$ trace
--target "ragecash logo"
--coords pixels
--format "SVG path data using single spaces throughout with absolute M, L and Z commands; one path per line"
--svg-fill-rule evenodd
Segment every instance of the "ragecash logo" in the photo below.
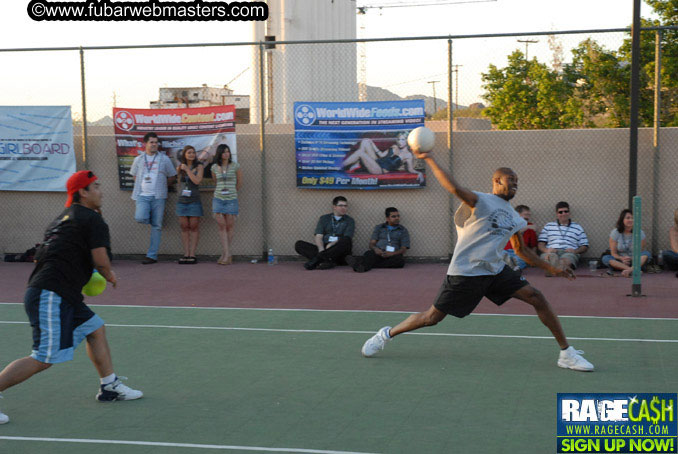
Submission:
M 295 112 L 295 120 L 300 124 L 306 126 L 313 124 L 317 118 L 317 114 L 315 110 L 312 106 L 305 104 L 301 104 L 296 107 Z
M 569 394 L 559 393 L 557 397 L 557 453 L 575 452 L 580 453 L 678 453 L 678 428 L 677 393 L 635 393 L 623 394 L 619 393 Z
M 116 126 L 124 131 L 128 131 L 132 129 L 135 125 L 133 115 L 126 111 L 117 111 L 114 120 Z

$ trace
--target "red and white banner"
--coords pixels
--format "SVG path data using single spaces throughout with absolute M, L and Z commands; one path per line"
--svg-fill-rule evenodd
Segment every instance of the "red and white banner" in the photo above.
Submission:
M 158 136 L 160 143 L 160 151 L 167 154 L 176 164 L 176 154 L 188 145 L 194 147 L 200 159 L 211 164 L 217 145 L 227 144 L 232 152 L 233 160 L 237 162 L 237 152 L 235 130 L 235 105 L 206 107 L 169 109 L 145 109 L 113 108 L 113 114 L 115 131 L 116 149 L 118 160 L 120 189 L 133 189 L 134 181 L 129 171 L 135 157 L 144 152 L 145 148 L 143 140 L 144 135 L 154 131 Z M 209 187 L 215 185 L 208 171 L 201 187 Z

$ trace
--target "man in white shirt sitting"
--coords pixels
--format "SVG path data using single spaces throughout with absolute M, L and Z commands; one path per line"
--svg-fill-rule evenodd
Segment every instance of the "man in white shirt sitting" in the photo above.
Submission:
M 589 242 L 585 232 L 581 225 L 570 220 L 570 208 L 567 202 L 561 201 L 556 204 L 556 212 L 557 220 L 546 224 L 542 230 L 538 238 L 538 249 L 541 254 L 541 258 L 556 267 L 576 269 L 577 265 L 582 254 L 588 250 Z M 546 275 L 550 276 L 553 274 L 547 272 Z

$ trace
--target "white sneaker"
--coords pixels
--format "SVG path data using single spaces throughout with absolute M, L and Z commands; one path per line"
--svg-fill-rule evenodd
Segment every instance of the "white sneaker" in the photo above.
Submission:
M 368 357 L 374 356 L 376 354 L 380 351 L 384 349 L 386 342 L 391 339 L 387 333 L 392 327 L 388 326 L 382 328 L 373 336 L 365 342 L 361 350 L 363 356 Z
M 0 411 L 0 424 L 5 424 L 9 422 L 9 417 L 5 414 Z M 4 397 L 1 394 L 0 393 L 0 398 Z
M 581 355 L 585 353 L 583 351 L 574 349 L 574 347 L 570 346 L 565 350 L 561 350 L 557 364 L 559 367 L 572 369 L 578 371 L 594 371 L 594 366 Z
M 126 377 L 116 377 L 115 381 L 109 384 L 100 386 L 100 390 L 96 396 L 96 399 L 103 402 L 133 400 L 143 397 L 143 392 L 132 389 L 122 383 L 121 379 L 126 379 Z

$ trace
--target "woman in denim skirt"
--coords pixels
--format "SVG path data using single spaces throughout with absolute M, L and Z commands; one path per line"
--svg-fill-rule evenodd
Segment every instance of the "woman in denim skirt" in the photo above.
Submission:
M 232 155 L 229 147 L 225 143 L 217 146 L 212 172 L 216 182 L 212 207 L 215 219 L 217 221 L 222 249 L 222 254 L 217 263 L 221 265 L 229 265 L 233 262 L 230 250 L 233 237 L 235 220 L 239 212 L 238 195 L 242 180 L 239 162 L 233 162 Z
M 184 256 L 179 260 L 179 264 L 197 264 L 196 251 L 199 238 L 199 229 L 200 217 L 204 215 L 200 198 L 199 185 L 203 178 L 204 166 L 197 160 L 195 148 L 189 145 L 179 152 L 178 159 L 180 163 L 177 169 L 178 178 L 180 182 L 180 190 L 176 208 L 176 213 L 179 218 Z

